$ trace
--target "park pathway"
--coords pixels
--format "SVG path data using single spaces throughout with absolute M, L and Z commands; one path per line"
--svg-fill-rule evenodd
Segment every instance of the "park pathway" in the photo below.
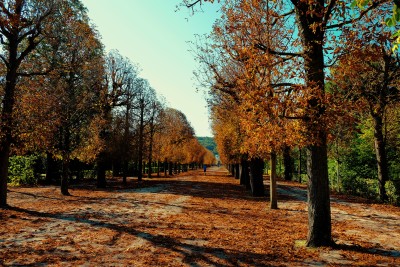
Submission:
M 10 210 L 0 210 L 0 266 L 400 266 L 400 209 L 392 206 L 373 204 L 358 199 L 340 196 L 332 196 L 332 217 L 333 235 L 338 247 L 311 249 L 304 247 L 307 231 L 306 191 L 304 186 L 291 182 L 279 182 L 279 210 L 268 210 L 268 197 L 253 198 L 234 178 L 230 177 L 224 168 L 208 168 L 206 177 L 201 170 L 168 177 L 146 179 L 140 184 L 133 177 L 125 188 L 118 180 L 110 180 L 108 190 L 98 190 L 90 183 L 72 187 L 70 197 L 61 196 L 58 188 L 51 186 L 10 188 L 9 197 Z M 268 181 L 266 187 L 268 193 Z

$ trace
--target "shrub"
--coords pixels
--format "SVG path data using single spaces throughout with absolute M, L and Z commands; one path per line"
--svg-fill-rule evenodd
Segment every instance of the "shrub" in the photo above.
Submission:
M 394 181 L 388 181 L 385 186 L 388 196 L 390 204 L 400 205 L 400 180 L 396 180 Z
M 39 182 L 40 175 L 37 170 L 38 170 L 38 165 L 40 165 L 40 157 L 35 155 L 28 156 L 16 156 L 10 157 L 9 164 L 9 169 L 8 182 L 14 185 L 35 185 Z

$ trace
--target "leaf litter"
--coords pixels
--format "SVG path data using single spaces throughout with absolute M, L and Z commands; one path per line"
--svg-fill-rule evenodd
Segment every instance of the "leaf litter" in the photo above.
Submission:
M 9 266 L 168 266 L 400 266 L 400 208 L 391 206 L 370 203 L 366 200 L 342 195 L 332 195 L 332 222 L 333 236 L 337 246 L 333 248 L 305 248 L 307 233 L 307 211 L 305 186 L 294 182 L 278 181 L 279 210 L 268 209 L 268 196 L 254 198 L 233 178 L 223 168 L 210 168 L 205 177 L 201 171 L 193 171 L 172 177 L 146 179 L 140 183 L 130 178 L 127 188 L 118 180 L 110 180 L 108 190 L 94 189 L 92 185 L 72 186 L 71 196 L 61 196 L 58 188 L 51 186 L 10 188 L 9 199 L 10 209 L 0 211 L 2 226 L 0 230 L 0 265 Z M 268 192 L 268 183 L 266 179 L 266 192 Z

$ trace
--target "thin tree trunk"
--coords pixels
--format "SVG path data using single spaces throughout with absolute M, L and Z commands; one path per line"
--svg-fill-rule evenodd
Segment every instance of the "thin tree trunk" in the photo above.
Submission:
M 298 181 L 300 183 L 302 183 L 302 177 L 301 179 L 302 171 L 302 150 L 303 149 L 299 148 L 299 157 L 298 176 L 299 174 Z
M 290 153 L 291 153 L 291 150 L 289 146 L 285 146 L 283 150 L 284 171 L 284 179 L 287 181 L 291 181 L 293 178 L 293 160 Z
M 388 200 L 387 191 L 386 193 L 385 185 L 389 178 L 388 165 L 387 161 L 386 148 L 385 142 L 383 134 L 383 119 L 379 116 L 374 116 L 374 137 L 375 151 L 377 163 L 378 172 L 379 190 L 379 197 L 382 202 L 387 202 Z
M 128 163 L 126 159 L 123 159 L 123 163 L 121 164 L 123 164 L 122 169 L 123 167 L 123 184 L 126 185 L 127 185 L 127 177 L 128 167 Z
M 270 208 L 273 209 L 278 209 L 277 198 L 277 194 L 276 175 L 276 169 L 277 157 L 275 152 L 271 152 L 270 157 L 271 166 L 270 183 Z
M 68 196 L 70 195 L 69 190 L 69 180 L 70 172 L 69 168 L 70 162 L 68 153 L 65 153 L 64 157 L 63 155 L 62 166 L 61 187 L 61 191 L 62 195 Z

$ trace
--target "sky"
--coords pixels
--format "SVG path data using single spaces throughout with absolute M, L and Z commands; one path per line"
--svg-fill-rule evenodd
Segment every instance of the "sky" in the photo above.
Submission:
M 182 111 L 195 130 L 197 136 L 212 136 L 211 130 L 209 126 L 209 117 L 205 94 L 206 88 L 199 88 L 193 74 L 198 65 L 195 61 L 188 41 L 193 41 L 196 34 L 203 34 L 211 32 L 214 21 L 219 17 L 218 4 L 210 4 L 206 3 L 202 5 L 203 12 L 193 13 L 183 6 L 178 11 L 176 7 L 182 0 L 82 0 L 83 4 L 87 7 L 89 16 L 99 33 L 107 51 L 117 49 L 121 54 L 139 65 L 141 70 L 140 76 L 148 80 L 157 93 L 165 98 L 168 106 Z

